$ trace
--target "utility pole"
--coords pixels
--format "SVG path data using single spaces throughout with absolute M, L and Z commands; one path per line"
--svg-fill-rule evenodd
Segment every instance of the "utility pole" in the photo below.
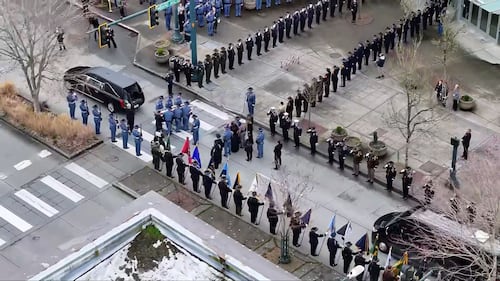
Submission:
M 197 57 L 197 26 L 198 24 L 196 18 L 196 9 L 195 11 L 196 3 L 197 1 L 192 0 L 190 1 L 189 2 L 189 15 L 190 13 L 189 19 L 191 26 L 191 34 L 190 32 L 191 38 L 190 46 L 191 50 L 191 61 L 193 65 L 197 65 L 198 60 Z M 193 75 L 192 79 L 195 83 L 197 80 L 197 73 L 193 73 Z
M 183 42 L 184 41 L 182 36 L 179 31 L 180 29 L 178 14 L 178 4 L 174 5 L 172 11 L 174 15 L 174 32 L 172 36 L 172 41 L 175 43 L 179 44 Z
M 453 146 L 452 159 L 451 167 L 450 172 L 450 181 L 452 184 L 453 188 L 458 188 L 459 186 L 458 179 L 457 181 L 456 174 L 456 163 L 458 151 L 458 146 L 459 148 L 460 143 L 459 139 L 456 137 L 452 137 L 450 141 L 451 145 Z

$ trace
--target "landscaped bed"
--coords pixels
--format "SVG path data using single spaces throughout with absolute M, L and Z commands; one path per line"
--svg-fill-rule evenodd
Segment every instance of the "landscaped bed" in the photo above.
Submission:
M 95 135 L 92 127 L 88 126 L 84 126 L 81 122 L 70 119 L 68 115 L 64 114 L 57 115 L 50 112 L 46 112 L 34 113 L 32 104 L 24 98 L 18 95 L 15 86 L 10 83 L 4 83 L 0 85 L 0 118 L 7 122 L 18 129 L 30 135 L 36 139 L 60 151 L 68 157 L 74 156 L 80 152 L 93 146 L 101 142 Z
M 138 234 L 133 241 L 115 253 L 110 257 L 76 280 L 108 280 L 119 281 L 132 280 L 136 281 L 143 280 L 232 280 L 182 248 L 175 244 L 166 237 L 154 225 L 149 225 Z M 100 255 L 97 251 L 95 254 Z

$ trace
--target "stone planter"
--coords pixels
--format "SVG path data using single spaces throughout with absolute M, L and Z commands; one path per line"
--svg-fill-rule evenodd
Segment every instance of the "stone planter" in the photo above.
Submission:
M 165 50 L 161 53 L 157 51 L 163 49 L 157 49 L 159 50 L 155 51 L 155 61 L 159 64 L 165 64 L 169 62 L 169 58 L 170 58 L 169 52 L 166 50 Z
M 362 142 L 361 141 L 358 137 L 348 136 L 344 138 L 344 141 L 346 145 L 349 149 L 361 149 Z
M 263 1 L 261 0 L 244 0 L 244 8 L 247 10 L 255 10 L 256 6 L 256 1 Z
M 470 111 L 474 109 L 476 105 L 475 101 L 472 97 L 465 95 L 466 96 L 462 96 L 459 101 L 459 108 L 464 111 Z
M 169 50 L 168 49 L 171 43 L 167 40 L 165 40 L 161 39 L 163 40 L 158 40 L 153 44 L 154 46 L 155 51 L 161 48 L 165 50 Z
M 368 145 L 370 150 L 372 151 L 374 155 L 378 157 L 382 157 L 386 155 L 387 153 L 387 147 L 385 143 L 381 141 L 375 141 L 377 142 L 371 141 Z
M 348 135 L 347 136 L 347 131 L 341 127 L 337 127 L 336 129 L 332 130 L 332 132 L 330 138 L 335 142 L 339 142 L 344 140 Z

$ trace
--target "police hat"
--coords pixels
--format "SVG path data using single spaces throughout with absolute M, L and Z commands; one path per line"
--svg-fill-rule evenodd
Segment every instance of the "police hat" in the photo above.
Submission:
M 312 229 L 311 227 L 311 231 L 317 231 L 319 229 L 317 227 L 313 227 Z
M 93 108 L 97 108 L 98 106 L 99 105 L 95 104 L 94 103 Z
M 261 132 L 263 131 L 263 128 L 259 128 L 258 131 Z
M 192 115 L 193 118 L 197 118 L 198 116 L 195 114 Z
M 226 175 L 221 175 L 221 178 L 226 178 Z
M 251 87 L 249 87 L 248 90 L 251 91 L 254 89 Z
M 299 123 L 299 121 L 300 120 L 296 119 L 292 122 L 297 123 Z
M 275 110 L 276 108 L 274 106 L 269 108 L 272 110 Z
M 164 97 L 162 96 L 160 96 L 159 99 L 164 99 Z
M 284 116 L 288 116 L 289 114 L 290 113 L 286 112 L 285 111 Z
M 221 136 L 218 132 L 216 135 L 216 138 L 221 138 Z
M 347 243 L 346 241 L 346 247 L 351 247 L 352 245 L 352 243 L 348 241 Z

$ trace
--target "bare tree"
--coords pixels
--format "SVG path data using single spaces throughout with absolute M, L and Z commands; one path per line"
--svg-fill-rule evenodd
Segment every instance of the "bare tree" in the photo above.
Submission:
M 436 58 L 441 66 L 442 64 L 443 72 L 443 80 L 447 82 L 447 70 L 450 59 L 452 59 L 452 54 L 458 49 L 458 45 L 457 36 L 461 32 L 461 28 L 457 28 L 457 27 L 453 25 L 453 21 L 451 16 L 447 16 L 444 13 L 440 18 L 442 28 L 442 32 L 441 36 L 437 39 L 432 41 L 440 50 L 440 55 Z
M 308 127 L 311 127 L 311 119 L 312 105 L 316 103 L 316 94 L 314 86 L 307 83 L 306 83 L 302 86 L 304 87 L 302 93 L 303 98 L 306 100 L 309 105 L 308 112 Z M 313 83 L 315 82 L 313 81 L 312 81 Z
M 276 183 L 273 187 L 277 194 L 279 202 L 282 203 L 283 209 L 280 216 L 280 226 L 278 231 L 281 239 L 280 256 L 280 263 L 286 263 L 290 262 L 289 245 L 290 234 L 291 230 L 290 225 L 293 214 L 300 209 L 302 200 L 305 194 L 312 192 L 313 188 L 311 184 L 308 176 L 298 175 L 300 176 L 295 176 L 283 166 L 276 175 L 272 181 Z
M 500 142 L 497 136 L 496 145 L 475 151 L 475 155 L 463 164 L 458 172 L 462 182 L 460 190 L 455 190 L 454 203 L 443 204 L 443 200 L 435 200 L 427 207 L 434 212 L 427 210 L 423 212 L 422 218 L 428 218 L 424 221 L 427 226 L 417 227 L 415 232 L 409 234 L 400 242 L 416 250 L 416 255 L 420 258 L 447 264 L 443 271 L 443 280 L 484 280 L 493 281 L 498 280 L 500 249 L 500 188 L 498 184 L 500 176 L 497 171 L 500 158 Z
M 74 17 L 75 13 L 75 7 L 62 0 L 22 0 L 18 1 L 0 0 L 0 58 L 11 63 L 17 64 L 21 69 L 23 73 L 32 98 L 35 112 L 39 112 L 41 108 L 39 98 L 40 90 L 43 82 L 47 79 L 55 79 L 51 73 L 50 68 L 57 58 L 58 43 L 57 38 L 56 29 L 71 23 L 70 19 Z
M 394 103 L 394 98 L 391 102 L 391 106 L 389 112 L 385 113 L 383 117 L 388 127 L 398 129 L 405 140 L 405 166 L 408 166 L 410 144 L 416 132 L 427 132 L 430 126 L 441 119 L 434 113 L 435 104 L 430 103 L 429 96 L 424 93 L 429 89 L 423 77 L 425 76 L 419 65 L 418 50 L 421 41 L 417 41 L 411 46 L 398 48 L 398 53 L 397 60 L 400 83 L 402 87 L 405 100 L 404 107 L 398 108 Z

